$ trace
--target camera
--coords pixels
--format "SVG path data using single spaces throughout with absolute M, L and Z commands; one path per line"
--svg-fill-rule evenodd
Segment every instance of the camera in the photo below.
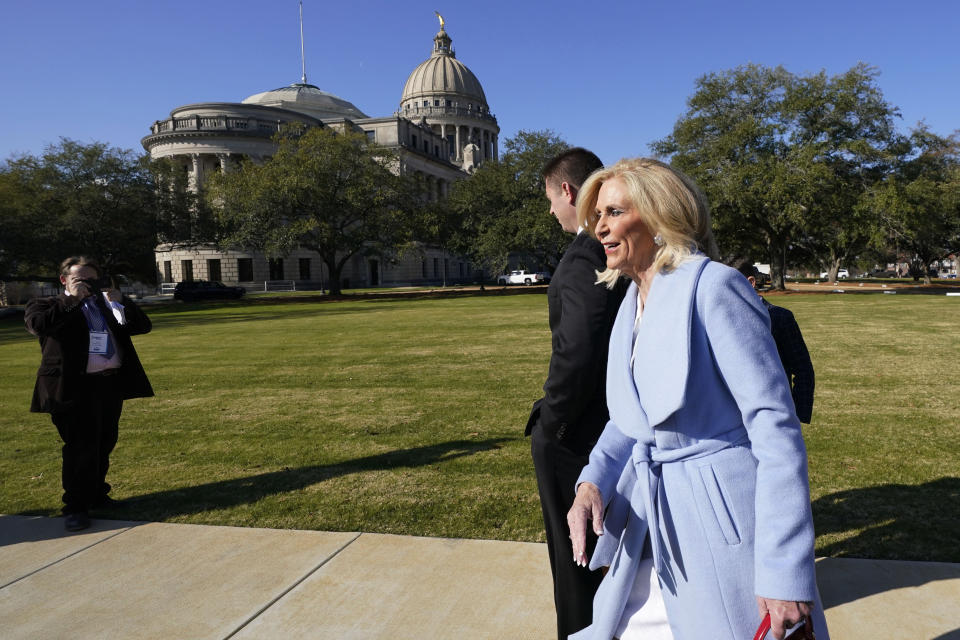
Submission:
M 96 295 L 100 294 L 101 289 L 109 287 L 109 281 L 105 278 L 86 278 L 79 281 L 87 286 L 91 294 Z

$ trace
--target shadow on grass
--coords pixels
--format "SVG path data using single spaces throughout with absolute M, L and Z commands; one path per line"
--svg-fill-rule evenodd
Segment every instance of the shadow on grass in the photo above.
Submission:
M 820 535 L 859 531 L 855 534 L 817 548 L 820 556 L 923 561 L 960 562 L 960 478 L 946 477 L 918 485 L 890 484 L 842 491 L 819 498 L 812 505 L 816 531 Z
M 829 608 L 887 591 L 943 580 L 960 580 L 960 566 L 947 564 L 960 562 L 960 478 L 947 477 L 919 485 L 890 484 L 842 491 L 819 498 L 812 505 L 817 535 L 858 532 L 817 548 L 817 555 L 828 557 L 818 562 L 818 574 L 824 606 Z M 890 563 L 853 565 L 843 558 L 866 558 L 876 560 L 906 560 L 932 562 L 928 565 Z M 855 567 L 871 575 L 853 579 L 849 572 Z M 952 632 L 942 638 L 955 638 Z
M 99 515 L 137 520 L 162 521 L 175 516 L 194 514 L 210 510 L 228 508 L 244 504 L 250 504 L 270 496 L 298 490 L 336 477 L 359 472 L 425 466 L 496 449 L 511 438 L 495 438 L 484 440 L 458 440 L 390 452 L 327 465 L 317 465 L 277 471 L 188 487 L 155 492 L 127 499 L 128 507 L 109 511 L 98 512 Z M 28 512 L 20 515 L 32 515 Z

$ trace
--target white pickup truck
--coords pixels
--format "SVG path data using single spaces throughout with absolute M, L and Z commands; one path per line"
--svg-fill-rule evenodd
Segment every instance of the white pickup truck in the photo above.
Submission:
M 507 285 L 520 284 L 524 285 L 541 284 L 549 282 L 549 278 L 546 274 L 530 272 L 523 270 L 515 270 L 506 274 L 500 275 L 497 280 L 497 284 Z

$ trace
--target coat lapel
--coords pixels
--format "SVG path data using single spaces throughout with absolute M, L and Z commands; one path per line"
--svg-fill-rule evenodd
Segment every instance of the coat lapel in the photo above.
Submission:
M 650 428 L 662 423 L 683 406 L 690 362 L 693 311 L 697 281 L 709 260 L 701 254 L 681 264 L 672 272 L 655 276 L 647 299 L 637 342 L 632 372 L 630 366 L 630 357 L 633 352 L 633 328 L 636 315 L 637 295 L 636 284 L 631 284 L 618 315 L 611 338 L 608 373 L 608 392 L 611 416 L 624 433 L 641 441 L 651 441 L 653 436 Z
M 648 440 L 644 435 L 649 433 L 649 427 L 645 413 L 641 406 L 633 376 L 630 369 L 630 359 L 633 342 L 633 329 L 635 321 L 637 304 L 637 283 L 631 283 L 622 302 L 611 333 L 607 375 L 607 402 L 611 419 L 623 433 L 637 440 Z

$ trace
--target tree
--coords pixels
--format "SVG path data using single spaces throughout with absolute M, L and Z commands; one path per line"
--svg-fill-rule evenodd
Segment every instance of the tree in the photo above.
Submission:
M 216 214 L 222 226 L 221 246 L 251 247 L 274 256 L 284 255 L 298 246 L 317 252 L 327 267 L 330 277 L 330 293 L 341 294 L 341 272 L 347 261 L 355 255 L 389 256 L 410 237 L 409 210 L 416 197 L 412 181 L 399 173 L 399 159 L 391 152 L 370 142 L 365 135 L 352 132 L 336 133 L 326 128 L 316 127 L 304 130 L 293 128 L 278 134 L 276 154 L 262 165 L 244 161 L 238 170 L 213 176 L 207 183 L 207 201 Z
M 161 158 L 150 162 L 149 167 L 154 179 L 156 188 L 156 221 L 157 241 L 171 245 L 183 247 L 217 242 L 220 235 L 220 228 L 212 211 L 199 191 L 190 187 L 188 174 L 185 166 L 169 158 Z
M 835 281 L 840 267 L 866 250 L 879 222 L 876 210 L 870 205 L 869 193 L 889 172 L 905 141 L 895 130 L 894 120 L 900 113 L 886 101 L 875 82 L 878 71 L 861 63 L 844 73 L 830 78 L 823 73 L 798 79 L 796 90 L 791 93 L 789 107 L 797 121 L 792 143 L 811 150 L 813 162 L 817 165 L 819 178 L 804 225 L 804 236 L 799 242 L 816 257 L 819 264 L 826 267 L 830 281 Z
M 830 254 L 835 270 L 842 258 L 867 241 L 863 217 L 870 212 L 857 206 L 870 186 L 882 177 L 887 148 L 893 141 L 893 118 L 897 111 L 885 102 L 874 83 L 876 72 L 863 64 L 831 79 L 822 73 L 800 78 L 781 68 L 746 65 L 732 70 L 706 75 L 698 79 L 696 92 L 688 100 L 688 111 L 678 120 L 671 135 L 651 145 L 656 154 L 666 156 L 700 185 L 711 203 L 714 229 L 722 252 L 727 259 L 745 255 L 763 255 L 770 261 L 774 287 L 783 288 L 785 267 L 791 250 L 820 256 Z
M 454 222 L 450 243 L 452 249 L 494 274 L 506 268 L 509 255 L 515 253 L 529 255 L 540 263 L 556 267 L 570 239 L 550 215 L 544 196 L 544 188 L 541 172 L 547 161 L 569 146 L 551 131 L 522 131 L 507 141 L 499 162 L 486 162 L 470 177 L 455 184 L 445 205 L 447 214 Z
M 870 203 L 881 215 L 881 222 L 873 239 L 876 246 L 884 247 L 892 237 L 897 245 L 910 254 L 911 262 L 910 271 L 916 281 L 923 277 L 925 283 L 930 284 L 929 268 L 930 264 L 960 250 L 960 144 L 955 135 L 950 137 L 937 136 L 921 125 L 911 132 L 909 151 L 902 156 L 893 171 L 872 190 Z
M 0 183 L 4 204 L 0 209 L 5 231 L 0 254 L 7 269 L 23 272 L 35 269 L 54 275 L 60 260 L 69 255 L 84 254 L 98 261 L 107 274 L 121 273 L 152 281 L 155 275 L 153 251 L 156 241 L 155 225 L 156 193 L 153 180 L 144 157 L 97 142 L 85 145 L 62 137 L 58 144 L 49 146 L 40 157 L 25 155 L 8 159 L 0 169 Z

